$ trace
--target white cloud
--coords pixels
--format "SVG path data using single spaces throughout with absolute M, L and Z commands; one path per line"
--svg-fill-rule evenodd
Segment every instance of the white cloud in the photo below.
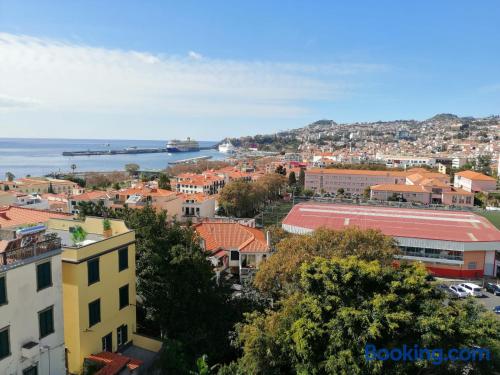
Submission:
M 210 59 L 192 51 L 185 57 L 158 55 L 143 52 L 108 49 L 29 36 L 0 33 L 0 108 L 4 111 L 34 110 L 116 114 L 146 114 L 170 116 L 254 117 L 285 118 L 303 115 L 309 111 L 308 103 L 325 100 L 335 100 L 351 93 L 355 84 L 349 81 L 353 75 L 374 73 L 383 71 L 384 67 L 376 64 L 335 64 L 315 65 Z
M 38 101 L 32 98 L 26 97 L 12 97 L 4 95 L 0 95 L 0 111 L 4 111 L 18 109 L 26 109 L 35 108 L 39 103 Z
M 188 55 L 191 59 L 196 60 L 200 60 L 204 57 L 202 55 L 198 53 L 193 51 L 189 51 Z

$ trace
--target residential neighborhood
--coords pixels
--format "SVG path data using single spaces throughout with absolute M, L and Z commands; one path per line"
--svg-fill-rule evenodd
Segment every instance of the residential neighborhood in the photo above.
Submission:
M 500 2 L 451 0 L 409 2 L 261 1 L 108 1 L 0 0 L 0 375 L 500 375 Z

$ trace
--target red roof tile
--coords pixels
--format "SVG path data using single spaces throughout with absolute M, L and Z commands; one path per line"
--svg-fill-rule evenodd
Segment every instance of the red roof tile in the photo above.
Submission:
M 131 371 L 135 370 L 143 364 L 143 361 L 127 357 L 123 355 L 117 353 L 107 352 L 101 352 L 101 353 L 93 355 L 88 356 L 87 359 L 104 364 L 105 366 L 95 373 L 95 375 L 117 375 L 126 367 Z
M 73 216 L 70 214 L 44 210 L 39 210 L 14 206 L 5 206 L 0 208 L 0 228 L 13 227 L 28 224 L 45 223 L 51 218 L 67 218 Z
M 242 252 L 265 252 L 269 251 L 264 233 L 260 230 L 237 223 L 211 222 L 204 222 L 195 226 L 196 231 L 205 240 L 205 247 L 207 251 L 214 251 L 219 249 L 230 250 L 239 250 Z

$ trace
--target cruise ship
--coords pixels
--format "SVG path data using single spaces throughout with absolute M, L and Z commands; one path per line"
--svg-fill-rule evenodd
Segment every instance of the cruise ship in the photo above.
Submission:
M 167 144 L 167 152 L 171 153 L 180 152 L 187 152 L 200 151 L 200 147 L 198 142 L 194 140 L 193 140 L 188 137 L 185 141 L 179 140 L 173 139 L 175 140 L 170 140 Z
M 235 148 L 230 142 L 226 142 L 221 144 L 218 146 L 218 151 L 222 153 L 234 153 L 236 149 Z

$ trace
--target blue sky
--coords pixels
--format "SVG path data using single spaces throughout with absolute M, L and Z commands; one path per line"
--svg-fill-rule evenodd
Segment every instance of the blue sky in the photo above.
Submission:
M 327 118 L 342 122 L 427 118 L 442 112 L 481 116 L 500 113 L 500 1 L 344 1 L 253 1 L 245 2 L 223 1 L 32 1 L 0 0 L 0 128 L 4 137 L 41 137 L 163 139 L 191 136 L 200 139 L 216 140 L 224 137 L 271 132 L 305 125 L 318 119 Z

